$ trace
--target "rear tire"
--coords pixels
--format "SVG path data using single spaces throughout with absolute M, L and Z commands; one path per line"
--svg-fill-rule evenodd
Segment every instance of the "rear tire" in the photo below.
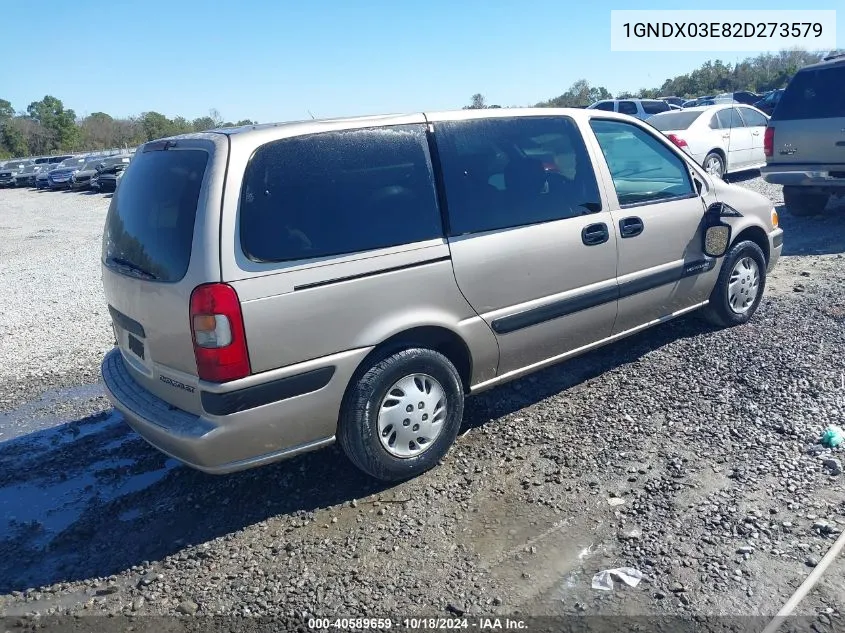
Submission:
M 452 363 L 442 354 L 426 348 L 411 348 L 376 359 L 354 377 L 342 403 L 338 432 L 338 440 L 345 453 L 356 467 L 375 478 L 384 481 L 400 481 L 414 477 L 434 467 L 446 454 L 454 442 L 463 418 L 464 395 L 460 376 Z
M 724 179 L 726 172 L 726 166 L 724 158 L 722 157 L 720 153 L 714 151 L 707 154 L 702 164 L 703 168 L 711 175 Z
M 764 293 L 766 281 L 766 261 L 762 250 L 756 243 L 747 240 L 735 244 L 724 257 L 724 261 L 715 286 L 712 290 L 708 305 L 702 310 L 702 316 L 711 323 L 720 327 L 731 327 L 743 324 L 750 320 L 757 309 Z
M 823 193 L 803 191 L 800 187 L 790 186 L 784 186 L 783 191 L 784 203 L 791 215 L 798 217 L 807 217 L 821 214 L 824 210 L 831 195 Z

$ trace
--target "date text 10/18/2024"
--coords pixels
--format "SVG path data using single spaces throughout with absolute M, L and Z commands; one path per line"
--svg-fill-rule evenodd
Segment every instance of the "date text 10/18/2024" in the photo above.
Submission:
M 527 631 L 528 625 L 524 620 L 494 617 L 485 617 L 471 618 L 460 617 L 456 618 L 403 618 L 395 620 L 388 618 L 313 618 L 308 620 L 308 628 L 317 631 L 341 630 L 360 631 L 381 631 L 393 629 L 410 630 L 518 630 Z

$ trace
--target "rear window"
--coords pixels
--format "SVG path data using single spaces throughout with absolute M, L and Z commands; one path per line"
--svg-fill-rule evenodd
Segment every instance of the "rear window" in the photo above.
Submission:
M 424 125 L 409 125 L 328 132 L 275 141 L 259 148 L 249 162 L 244 179 L 240 203 L 240 232 L 243 251 L 252 261 L 275 262 L 307 259 L 366 251 L 442 237 L 443 232 L 430 163 Z
M 684 130 L 688 129 L 693 122 L 701 116 L 701 111 L 688 112 L 678 111 L 672 111 L 659 114 L 649 118 L 647 122 L 660 131 L 667 131 Z
M 666 102 L 658 100 L 642 100 L 642 105 L 644 112 L 648 114 L 655 114 L 668 111 L 670 109 L 669 106 Z
M 823 118 L 845 117 L 845 64 L 831 67 L 798 72 L 788 85 L 773 113 L 772 120 L 793 120 Z
M 192 149 L 169 149 L 162 151 L 139 152 L 128 169 L 112 199 L 107 216 L 103 240 L 103 261 L 107 266 L 128 275 L 168 282 L 180 281 L 186 274 L 191 254 L 195 219 L 200 190 L 209 157 L 207 151 Z

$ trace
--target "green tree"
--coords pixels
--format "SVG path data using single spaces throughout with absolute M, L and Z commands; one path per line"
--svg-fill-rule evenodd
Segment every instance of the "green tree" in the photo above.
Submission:
M 5 154 L 12 157 L 25 157 L 29 152 L 29 148 L 23 131 L 19 125 L 15 124 L 15 119 L 5 122 L 0 130 L 0 144 L 4 150 Z
M 487 108 L 485 97 L 480 93 L 476 93 L 471 97 L 471 101 L 470 105 L 462 107 L 464 109 L 483 109 Z
M 195 119 L 192 124 L 193 130 L 197 132 L 200 132 L 216 128 L 217 126 L 213 118 L 209 116 L 206 116 Z
M 144 141 L 150 141 L 166 137 L 172 135 L 173 125 L 171 121 L 164 115 L 154 111 L 142 113 L 139 119 L 140 126 L 144 136 Z
M 10 102 L 6 100 L 0 98 L 0 123 L 7 121 L 15 116 L 15 112 Z
M 108 114 L 101 112 L 96 112 L 82 119 L 79 125 L 81 133 L 82 142 L 85 148 L 94 149 L 104 149 L 113 146 L 116 126 L 114 119 Z
M 572 84 L 565 92 L 558 96 L 543 102 L 536 104 L 536 107 L 582 107 L 600 100 L 612 98 L 612 94 L 603 86 L 591 86 L 589 82 L 585 79 L 579 79 Z
M 175 135 L 178 134 L 183 134 L 193 132 L 194 130 L 193 124 L 183 117 L 178 116 L 173 119 L 171 123 L 172 125 L 171 134 Z
M 51 137 L 49 150 L 72 150 L 76 148 L 80 139 L 80 130 L 76 123 L 76 116 L 73 110 L 64 108 L 62 101 L 47 94 L 42 100 L 33 102 L 27 107 L 27 113 L 32 120 L 38 123 L 49 132 Z

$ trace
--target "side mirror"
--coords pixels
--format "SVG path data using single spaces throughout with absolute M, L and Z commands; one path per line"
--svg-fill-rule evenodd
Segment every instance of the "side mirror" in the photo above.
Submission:
M 741 217 L 741 213 L 724 203 L 718 202 L 709 206 L 704 217 L 703 246 L 703 251 L 706 256 L 716 258 L 721 257 L 726 253 L 730 245 L 732 231 L 732 227 L 724 221 L 724 217 Z

